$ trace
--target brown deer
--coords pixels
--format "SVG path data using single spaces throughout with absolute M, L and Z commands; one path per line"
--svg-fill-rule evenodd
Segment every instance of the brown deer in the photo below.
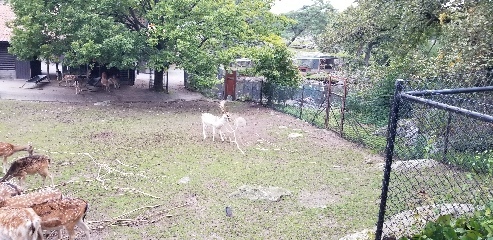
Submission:
M 4 240 L 37 240 L 39 239 L 44 240 L 41 227 L 41 218 L 36 214 L 32 208 L 13 208 L 8 207 L 4 208 L 0 208 L 0 239 Z
M 105 90 L 105 91 L 109 92 L 110 90 L 110 83 L 106 72 L 103 72 L 101 78 L 101 83 L 102 85 Z
M 77 78 L 75 82 L 75 94 L 80 94 L 78 93 L 82 92 L 82 87 L 86 87 L 88 80 L 87 78 Z
M 20 195 L 14 196 L 10 198 L 6 198 L 0 201 L 0 207 L 31 207 L 37 204 L 45 203 L 49 201 L 62 199 L 62 195 L 61 190 L 49 188 L 38 191 Z
M 16 185 L 12 183 L 8 182 L 1 182 L 0 185 L 0 199 L 6 199 L 14 196 L 19 195 L 22 193 L 21 189 Z
M 69 86 L 69 82 L 75 84 L 77 79 L 78 79 L 78 76 L 76 75 L 72 75 L 66 74 L 68 75 L 64 75 L 63 78 L 59 79 L 61 78 L 58 79 L 59 85 L 60 87 L 62 82 L 65 82 L 65 85 L 66 87 Z
M 9 169 L 5 175 L 0 181 L 1 182 L 8 181 L 16 176 L 19 180 L 19 187 L 23 188 L 26 175 L 32 175 L 38 173 L 43 179 L 43 185 L 45 185 L 46 177 L 49 177 L 51 180 L 52 186 L 54 185 L 52 176 L 49 171 L 49 168 L 51 160 L 48 156 L 42 155 L 33 155 L 29 156 L 15 160 L 11 165 Z
M 82 91 L 82 87 L 86 87 L 88 82 L 90 78 L 91 73 L 91 69 L 89 69 L 86 71 L 86 75 L 85 78 L 81 77 L 75 79 L 75 88 L 76 94 L 78 94 Z
M 32 208 L 37 215 L 41 218 L 41 228 L 44 230 L 58 230 L 58 236 L 60 240 L 62 236 L 61 231 L 64 227 L 69 235 L 69 240 L 75 239 L 75 225 L 85 232 L 87 239 L 90 239 L 90 228 L 83 222 L 88 209 L 88 203 L 82 199 L 74 198 L 63 198 L 45 202 L 43 203 L 33 205 Z
M 0 142 L 0 156 L 3 156 L 3 171 L 4 175 L 6 173 L 7 163 L 7 158 L 14 154 L 15 153 L 21 151 L 27 151 L 29 154 L 29 156 L 32 156 L 33 152 L 33 147 L 31 143 L 28 143 L 28 145 L 16 145 L 4 142 Z
M 109 86 L 112 85 L 113 85 L 115 89 L 120 88 L 120 83 L 119 79 L 117 75 L 113 75 L 112 77 L 108 79 Z

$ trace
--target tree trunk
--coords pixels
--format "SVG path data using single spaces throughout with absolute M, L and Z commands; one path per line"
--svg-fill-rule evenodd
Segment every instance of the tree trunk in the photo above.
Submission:
M 369 43 L 367 48 L 365 52 L 364 60 L 365 66 L 368 66 L 369 65 L 369 61 L 371 54 L 371 53 L 373 47 L 376 43 L 374 42 L 370 42 L 372 43 Z
M 160 92 L 164 91 L 163 86 L 163 77 L 164 71 L 162 70 L 155 70 L 154 73 L 154 79 L 153 90 L 159 92 Z
M 48 61 L 46 61 L 47 69 L 47 75 L 49 82 L 51 80 L 49 68 L 50 62 Z
M 288 41 L 287 46 L 289 47 L 297 38 L 302 32 L 303 31 L 296 33 L 295 32 L 292 38 Z

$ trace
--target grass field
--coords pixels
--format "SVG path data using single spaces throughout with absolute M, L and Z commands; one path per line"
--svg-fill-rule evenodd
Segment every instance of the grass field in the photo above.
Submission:
M 333 133 L 318 129 L 291 116 L 248 103 L 229 103 L 233 119 L 240 116 L 246 119 L 247 125 L 237 130 L 240 146 L 245 155 L 239 151 L 234 143 L 202 138 L 201 112 L 220 113 L 215 103 L 204 101 L 175 102 L 163 104 L 143 103 L 117 103 L 107 106 L 95 106 L 89 103 L 80 104 L 7 101 L 0 101 L 0 141 L 20 144 L 33 143 L 36 154 L 46 154 L 52 158 L 51 168 L 55 181 L 65 195 L 83 198 L 91 204 L 86 220 L 90 226 L 93 239 L 337 239 L 350 233 L 374 226 L 377 218 L 381 179 L 381 172 L 374 163 L 383 161 L 368 151 L 339 138 Z M 256 200 L 235 197 L 230 195 L 244 185 L 282 188 L 292 192 L 278 201 Z M 40 176 L 29 176 L 26 181 L 29 189 L 41 187 Z M 225 213 L 225 206 L 231 207 L 234 216 L 228 217 Z M 26 154 L 22 151 L 9 158 L 9 162 Z M 301 137 L 288 137 L 293 133 L 300 133 Z

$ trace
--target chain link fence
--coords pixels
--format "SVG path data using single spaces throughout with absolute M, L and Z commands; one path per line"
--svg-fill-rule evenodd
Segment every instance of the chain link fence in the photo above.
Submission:
M 362 80 L 331 76 L 320 80 L 310 80 L 297 87 L 273 86 L 272 96 L 269 102 L 264 90 L 265 86 L 263 79 L 253 78 L 240 78 L 236 81 L 235 98 L 241 101 L 250 101 L 263 104 L 269 107 L 301 119 L 317 127 L 332 130 L 350 141 L 364 145 L 375 150 L 380 153 L 384 153 L 387 118 L 391 95 L 380 96 L 386 100 L 376 99 L 364 99 L 363 93 L 368 92 L 370 88 L 375 87 L 374 83 Z M 212 88 L 202 92 L 207 96 L 219 99 L 225 99 L 224 92 L 224 83 L 219 83 Z M 368 111 L 377 117 L 368 116 Z M 378 106 L 379 112 L 375 110 L 374 106 Z
M 274 86 L 270 102 L 264 93 L 265 83 L 260 80 L 239 80 L 236 84 L 236 99 L 261 103 L 279 111 L 292 115 L 320 128 L 330 129 L 346 139 L 365 146 L 386 157 L 379 218 L 377 225 L 376 239 L 392 239 L 411 235 L 421 230 L 428 221 L 435 220 L 441 215 L 450 214 L 454 215 L 469 214 L 487 204 L 493 197 L 492 182 L 493 162 L 493 90 L 489 87 L 478 89 L 473 87 L 493 86 L 493 74 L 488 72 L 446 75 L 428 79 L 414 79 L 404 82 L 400 93 L 407 93 L 399 102 L 399 114 L 394 116 L 394 140 L 388 143 L 389 129 L 389 110 L 392 105 L 394 87 L 394 80 L 384 81 L 373 81 L 365 77 L 345 78 L 332 76 L 322 81 L 305 81 L 300 87 L 288 87 Z M 219 84 L 207 94 L 224 100 L 224 84 Z M 389 144 L 393 147 L 389 154 Z M 425 90 L 432 89 L 444 91 Z
M 458 216 L 464 214 L 470 214 L 488 204 L 493 198 L 492 180 L 493 163 L 493 87 L 476 87 L 436 90 L 412 90 L 418 88 L 416 82 L 405 82 L 401 80 L 396 83 L 396 90 L 390 116 L 386 154 L 386 158 L 379 217 L 375 239 L 396 239 L 404 236 L 409 237 L 421 231 L 428 221 L 433 221 L 442 215 Z M 440 86 L 449 86 L 447 82 L 442 82 Z

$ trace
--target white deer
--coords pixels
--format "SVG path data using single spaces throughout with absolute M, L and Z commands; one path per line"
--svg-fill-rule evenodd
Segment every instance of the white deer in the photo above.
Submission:
M 226 101 L 221 101 L 220 104 L 220 108 L 222 112 L 222 116 L 221 117 L 208 113 L 203 113 L 201 117 L 203 126 L 203 139 L 206 139 L 206 128 L 207 126 L 211 126 L 213 130 L 213 134 L 212 136 L 214 142 L 215 140 L 215 133 L 217 129 L 218 131 L 222 141 L 224 141 L 224 139 L 223 134 L 221 129 L 226 123 L 226 122 L 231 120 L 229 114 L 224 105 Z

